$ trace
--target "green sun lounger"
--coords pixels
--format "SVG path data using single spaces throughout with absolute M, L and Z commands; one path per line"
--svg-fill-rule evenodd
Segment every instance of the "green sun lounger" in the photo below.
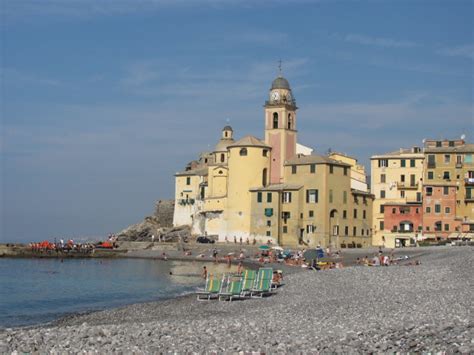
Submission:
M 242 276 L 242 286 L 241 295 L 244 296 L 250 296 L 251 292 L 255 285 L 256 275 L 256 271 L 254 270 L 245 270 Z
M 258 297 L 260 298 L 267 294 L 271 294 L 273 290 L 272 289 L 273 268 L 260 268 L 258 272 L 257 277 L 255 284 L 250 293 L 250 296 L 254 298 Z
M 222 280 L 219 278 L 213 276 L 209 276 L 206 280 L 206 284 L 204 290 L 200 290 L 196 291 L 197 299 L 198 300 L 209 300 L 213 298 L 217 298 L 219 294 L 222 290 L 221 291 L 222 285 Z
M 242 290 L 243 282 L 240 276 L 236 277 L 237 276 L 229 276 L 227 280 L 227 284 L 225 290 L 219 293 L 219 301 L 223 300 L 227 300 L 231 301 L 234 299 L 240 299 L 245 298 L 242 294 Z

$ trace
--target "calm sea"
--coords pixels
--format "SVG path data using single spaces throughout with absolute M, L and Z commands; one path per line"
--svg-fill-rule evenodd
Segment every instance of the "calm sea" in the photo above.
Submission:
M 204 283 L 200 276 L 201 269 L 204 264 L 199 262 L 160 261 L 147 259 L 64 259 L 64 263 L 57 259 L 18 259 L 0 258 L 0 327 L 8 327 L 29 325 L 48 322 L 70 313 L 104 309 L 135 303 L 176 297 L 193 291 Z M 229 271 L 225 265 L 215 266 L 208 262 L 207 266 L 213 273 Z

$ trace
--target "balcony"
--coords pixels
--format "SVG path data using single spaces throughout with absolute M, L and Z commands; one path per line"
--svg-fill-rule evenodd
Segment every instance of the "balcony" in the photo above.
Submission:
M 459 162 L 457 162 L 455 166 L 457 168 L 462 168 L 463 167 L 463 163 Z
M 419 184 L 417 183 L 413 184 L 409 184 L 404 182 L 397 182 L 397 188 L 400 190 L 414 190 L 418 189 Z
M 465 200 L 466 203 L 470 202 L 474 202 L 474 196 L 466 196 L 464 200 Z
M 472 178 L 465 178 L 465 185 L 474 185 L 474 177 L 470 177 Z

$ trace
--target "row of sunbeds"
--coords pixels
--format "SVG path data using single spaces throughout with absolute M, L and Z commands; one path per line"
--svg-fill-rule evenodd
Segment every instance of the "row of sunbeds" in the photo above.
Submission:
M 200 301 L 205 300 L 218 299 L 219 301 L 252 298 L 260 298 L 274 292 L 278 285 L 273 283 L 273 268 L 261 268 L 257 271 L 253 270 L 245 270 L 241 275 L 233 274 L 224 274 L 221 278 L 215 275 L 209 274 L 206 280 L 205 289 L 196 292 L 197 298 Z

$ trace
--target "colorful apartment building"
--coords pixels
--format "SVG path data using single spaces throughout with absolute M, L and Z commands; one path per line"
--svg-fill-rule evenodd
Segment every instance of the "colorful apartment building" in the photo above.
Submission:
M 314 246 L 359 247 L 370 246 L 372 239 L 371 221 L 373 196 L 368 192 L 365 171 L 354 158 L 336 152 L 330 156 L 313 154 L 313 149 L 297 143 L 297 107 L 290 85 L 286 79 L 280 76 L 273 81 L 264 108 L 264 141 L 250 135 L 234 141 L 234 132 L 230 126 L 224 127 L 221 138 L 212 152 L 202 153 L 199 159 L 188 164 L 184 171 L 175 174 L 176 180 L 174 225 L 190 225 L 194 234 L 216 235 L 220 241 L 247 238 L 265 242 L 269 240 L 284 246 Z
M 409 150 L 405 149 L 382 155 L 376 155 L 371 158 L 372 182 L 372 192 L 375 196 L 373 207 L 373 227 L 374 233 L 373 244 L 393 247 L 414 244 L 418 241 L 425 239 L 463 238 L 474 232 L 474 144 L 466 144 L 462 138 L 458 140 L 426 140 L 423 149 L 416 147 Z

